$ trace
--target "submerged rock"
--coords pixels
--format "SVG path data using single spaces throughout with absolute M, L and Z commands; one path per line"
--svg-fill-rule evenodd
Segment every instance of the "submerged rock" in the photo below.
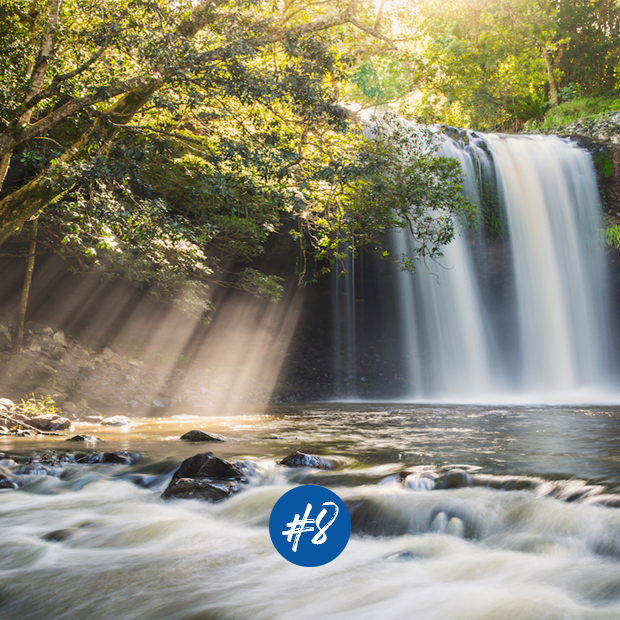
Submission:
M 405 476 L 402 482 L 404 488 L 414 491 L 429 491 L 435 489 L 435 478 L 429 475 L 420 475 L 416 473 Z
M 466 472 L 460 469 L 455 469 L 440 477 L 436 487 L 438 489 L 451 489 L 472 486 L 472 477 Z
M 235 464 L 215 457 L 212 452 L 208 452 L 195 455 L 185 460 L 174 474 L 170 483 L 162 495 L 162 498 L 167 499 L 177 498 L 182 499 L 200 499 L 212 502 L 219 502 L 240 490 L 239 483 L 247 480 L 243 474 L 242 470 Z
M 94 463 L 132 465 L 142 459 L 142 455 L 138 453 L 134 453 L 122 451 L 117 451 L 113 452 L 106 452 L 86 454 L 87 453 L 77 453 L 74 458 L 75 462 L 79 463 L 96 464 Z
M 130 425 L 131 421 L 128 417 L 119 415 L 117 416 L 113 416 L 102 419 L 100 422 L 101 425 L 114 426 L 123 426 Z
M 277 462 L 281 465 L 289 467 L 307 467 L 324 470 L 332 470 L 333 468 L 332 464 L 327 460 L 317 456 L 303 453 L 297 451 Z
M 353 534 L 365 536 L 401 536 L 410 532 L 410 523 L 406 513 L 400 513 L 391 511 L 372 499 L 368 498 L 343 500 L 348 510 L 351 520 L 351 530 Z
M 20 478 L 12 473 L 7 467 L 0 466 L 0 489 L 14 489 L 19 487 L 22 483 Z
M 200 430 L 191 430 L 186 433 L 179 438 L 182 440 L 192 442 L 222 442 L 227 440 L 223 437 L 218 435 L 212 434 L 207 433 Z
M 43 535 L 41 538 L 44 540 L 52 542 L 61 542 L 71 537 L 77 530 L 77 528 L 68 528 L 64 529 L 55 530 Z

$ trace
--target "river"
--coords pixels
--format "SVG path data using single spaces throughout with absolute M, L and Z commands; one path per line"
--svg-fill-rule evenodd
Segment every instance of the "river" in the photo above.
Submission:
M 136 418 L 132 427 L 106 428 L 79 424 L 74 430 L 103 438 L 97 449 L 135 451 L 145 455 L 136 465 L 40 465 L 26 469 L 10 456 L 69 449 L 64 437 L 0 438 L 1 463 L 28 481 L 20 490 L 0 489 L 0 619 L 273 620 L 290 618 L 464 620 L 613 619 L 620 617 L 620 509 L 620 468 L 620 407 L 610 406 L 517 407 L 355 404 L 271 406 L 267 411 L 247 410 L 245 415 L 201 417 L 190 411 L 175 411 L 168 417 Z M 304 569 L 286 562 L 273 548 L 268 531 L 269 512 L 279 497 L 293 486 L 310 483 L 328 486 L 349 503 L 355 532 L 344 552 L 329 565 Z M 183 458 L 209 449 L 222 458 L 242 461 L 252 474 L 241 492 L 217 505 L 189 499 L 165 501 L 160 498 L 176 466 Z M 334 471 L 284 468 L 275 462 L 295 449 L 332 458 Z M 472 486 L 439 490 L 429 481 L 457 468 L 471 478 Z M 187 444 L 177 438 L 194 427 L 227 436 L 227 443 Z

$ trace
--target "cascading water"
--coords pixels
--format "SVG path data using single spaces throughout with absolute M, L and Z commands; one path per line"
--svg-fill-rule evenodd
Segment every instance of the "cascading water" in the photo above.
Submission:
M 337 397 L 342 398 L 347 398 L 354 395 L 354 379 L 356 370 L 355 313 L 355 262 L 349 254 L 344 261 L 336 264 L 332 272 L 332 315 L 334 319 L 333 331 L 335 336 L 334 341 L 334 355 L 333 359 L 334 375 Z
M 599 402 L 610 399 L 609 328 L 605 264 L 601 238 L 602 216 L 594 168 L 589 153 L 571 141 L 551 136 L 484 135 L 463 131 L 457 139 L 446 137 L 441 154 L 459 160 L 464 174 L 464 193 L 478 206 L 479 224 L 475 230 L 463 230 L 445 249 L 443 258 L 422 264 L 415 275 L 398 270 L 395 274 L 395 319 L 399 325 L 404 391 L 396 397 L 414 401 L 477 402 L 519 401 L 544 402 Z M 414 249 L 414 240 L 406 231 L 393 232 L 387 241 L 395 256 Z

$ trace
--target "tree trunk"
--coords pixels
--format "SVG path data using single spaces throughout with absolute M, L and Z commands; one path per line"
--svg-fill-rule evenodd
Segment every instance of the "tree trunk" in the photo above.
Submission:
M 50 14 L 48 24 L 42 40 L 39 56 L 31 71 L 30 84 L 25 100 L 26 104 L 40 92 L 49 64 L 49 60 L 53 54 L 54 48 L 56 28 L 58 27 L 60 0 L 49 0 L 49 7 Z M 12 150 L 3 155 L 0 161 L 0 189 L 1 191 L 11 160 L 12 154 Z M 33 109 L 29 109 L 19 118 L 19 127 L 20 129 L 28 125 L 33 113 Z
M 23 340 L 24 327 L 30 287 L 34 268 L 36 248 L 36 240 L 38 225 L 38 221 L 35 220 L 33 226 L 33 236 L 29 248 L 26 273 L 24 280 L 21 299 L 20 312 L 12 345 L 12 355 L 18 355 L 21 351 Z
M 558 90 L 557 83 L 553 71 L 553 65 L 551 57 L 551 52 L 546 49 L 543 53 L 543 57 L 545 61 L 549 82 L 550 92 L 550 101 L 553 106 L 557 106 L 559 101 L 558 100 Z

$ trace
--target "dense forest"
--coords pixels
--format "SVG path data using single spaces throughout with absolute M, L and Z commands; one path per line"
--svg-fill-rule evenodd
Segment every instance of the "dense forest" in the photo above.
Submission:
M 213 0 L 208 2 L 55 0 L 3 0 L 0 10 L 0 241 L 9 252 L 54 252 L 71 259 L 75 269 L 131 280 L 157 299 L 171 300 L 193 315 L 209 317 L 208 287 L 214 284 L 233 286 L 275 301 L 282 293 L 282 277 L 252 267 L 273 234 L 289 235 L 298 246 L 297 273 L 300 281 L 311 281 L 347 253 L 367 246 L 381 253 L 381 234 L 391 227 L 408 227 L 419 242 L 414 256 L 388 257 L 413 271 L 417 259 L 436 256 L 454 235 L 453 215 L 471 222 L 473 208 L 460 194 L 460 170 L 455 161 L 438 156 L 434 133 L 410 122 L 446 124 L 483 130 L 516 131 L 619 108 L 620 5 L 614 0 L 338 1 Z M 376 112 L 382 115 L 371 131 L 364 123 Z

